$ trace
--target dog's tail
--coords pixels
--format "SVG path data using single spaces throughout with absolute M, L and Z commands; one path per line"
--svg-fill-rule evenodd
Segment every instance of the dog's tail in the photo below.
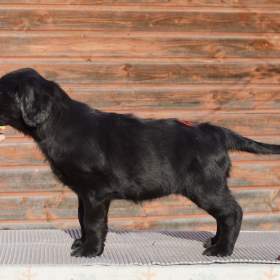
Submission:
M 226 128 L 221 128 L 225 137 L 224 138 L 225 144 L 227 149 L 230 150 L 244 151 L 246 152 L 258 154 L 280 154 L 280 145 L 261 143 L 245 137 L 234 132 Z

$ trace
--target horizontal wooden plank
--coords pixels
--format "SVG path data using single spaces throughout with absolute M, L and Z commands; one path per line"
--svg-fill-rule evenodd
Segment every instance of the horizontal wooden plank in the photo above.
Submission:
M 1 195 L 0 200 L 0 220 L 29 220 L 44 219 L 48 220 L 77 218 L 77 199 L 75 195 L 71 193 L 54 192 L 47 194 L 39 194 Z M 146 202 L 143 206 L 134 204 L 126 201 L 116 201 L 111 204 L 109 215 L 111 218 L 116 217 L 120 218 L 127 217 L 152 217 L 163 216 L 188 215 L 199 214 L 203 214 L 204 212 L 188 200 L 178 198 L 173 196 L 168 198 L 158 200 L 150 203 Z M 235 192 L 237 199 L 243 208 L 245 213 L 267 212 L 268 214 L 280 210 L 280 189 L 256 189 L 258 190 L 243 191 Z M 172 206 L 169 205 L 172 201 Z
M 280 58 L 280 37 L 269 35 L 239 37 L 236 35 L 232 37 L 203 35 L 199 36 L 190 35 L 185 38 L 181 35 L 172 37 L 166 33 L 161 36 L 148 36 L 148 33 L 141 36 L 132 34 L 125 36 L 121 33 L 117 33 L 118 37 L 105 36 L 99 33 L 78 32 L 52 33 L 26 33 L 14 32 L 16 33 L 0 34 L 1 43 L 0 48 L 0 57 L 27 57 L 31 56 L 40 57 L 71 57 L 75 56 L 82 57 L 99 57 L 103 56 L 116 57 L 130 57 L 134 56 L 139 57 L 168 57 L 213 58 L 230 58 L 234 57 L 239 58 Z
M 207 231 L 216 231 L 216 225 L 213 219 L 208 215 L 198 215 L 193 217 L 187 216 L 177 216 L 161 217 L 122 217 L 124 218 L 109 217 L 109 226 L 111 230 L 133 230 L 137 229 L 142 230 L 164 230 Z M 0 220 L 0 229 L 55 229 L 53 228 L 64 229 L 75 228 L 79 227 L 78 220 L 76 219 L 56 219 L 52 220 L 40 219 L 33 219 L 31 220 Z M 280 213 L 278 212 L 268 214 L 267 212 L 262 212 L 258 213 L 245 214 L 242 225 L 242 230 L 280 230 L 280 226 L 279 221 L 280 217 Z
M 233 88 L 229 86 L 222 86 L 215 88 L 204 86 L 194 88 L 186 86 L 180 89 L 172 88 L 163 89 L 157 88 L 136 89 L 132 88 L 99 89 L 85 88 L 73 88 L 65 86 L 65 89 L 73 98 L 86 103 L 93 107 L 100 109 L 115 108 L 128 109 L 138 110 L 157 109 L 177 109 L 194 111 L 197 110 L 217 110 L 221 111 L 250 110 L 258 111 L 259 110 L 278 110 L 280 107 L 280 87 L 262 87 L 249 88 L 241 86 Z
M 194 86 L 184 85 L 180 88 L 172 87 L 167 88 L 146 86 L 145 88 L 129 86 L 114 86 L 114 88 L 83 86 L 78 86 L 74 87 L 65 85 L 64 89 L 72 98 L 86 103 L 94 108 L 101 110 L 112 111 L 117 110 L 132 112 L 152 110 L 183 110 L 187 111 L 191 114 L 196 111 L 203 111 L 207 114 L 216 114 L 219 112 L 223 112 L 254 113 L 270 111 L 275 112 L 280 111 L 280 87 L 258 86 L 250 87 L 222 85 L 218 86 L 205 85 L 199 86 Z
M 26 166 L 22 167 L 19 166 L 15 168 L 5 167 L 2 166 L 0 169 L 0 190 L 3 192 L 8 191 L 6 192 L 37 191 L 61 191 L 67 188 L 63 186 L 56 180 L 47 166 L 38 166 L 34 167 L 30 166 L 30 167 Z
M 9 219 L 12 220 L 21 220 L 44 219 L 52 219 L 51 213 L 47 210 L 49 209 L 56 208 L 54 209 L 60 208 L 60 204 L 63 203 L 64 212 L 68 212 L 68 216 L 73 216 L 77 213 L 77 209 L 76 204 L 72 202 L 71 198 L 66 199 L 62 193 L 53 193 L 49 195 L 38 195 L 34 196 L 34 195 L 7 196 L 3 195 L 0 199 L 0 219 L 5 220 Z
M 257 162 L 242 162 L 234 163 L 231 173 L 231 176 L 229 180 L 229 186 L 233 187 L 238 186 L 253 186 L 258 185 L 262 186 L 269 185 L 278 185 L 279 175 L 278 177 L 280 165 L 278 161 L 271 161 L 263 162 L 259 161 Z
M 35 143 L 31 139 L 23 137 L 9 137 L 0 142 L 0 166 L 14 166 L 23 165 L 28 166 L 32 165 L 33 166 L 46 164 L 45 157 L 41 153 L 39 149 Z M 280 155 L 257 155 L 248 153 L 236 152 L 230 152 L 231 158 L 234 161 L 234 165 L 237 165 L 239 161 L 247 161 L 245 162 L 253 161 L 260 162 L 261 165 L 263 161 L 280 161 Z M 275 137 L 255 137 L 254 140 L 263 142 L 268 143 L 280 144 L 280 140 Z
M 212 7 L 240 7 L 244 8 L 251 7 L 275 7 L 279 6 L 279 0 L 257 0 L 259 1 L 251 0 L 245 0 L 241 1 L 231 0 L 194 0 L 190 1 L 180 0 L 127 0 L 97 0 L 99 1 L 86 0 L 49 0 L 0 0 L 0 4 L 25 4 L 32 5 L 36 4 L 45 5 L 66 5 L 64 4 L 71 5 L 122 5 L 145 6 L 149 5 L 166 6 L 173 6 L 202 7 L 208 6 Z
M 105 10 L 93 8 L 82 9 L 69 6 L 63 9 L 45 8 L 39 9 L 33 6 L 29 6 L 19 9 L 12 6 L 8 7 L 0 6 L 0 13 L 1 23 L 0 30 L 21 30 L 25 31 L 32 30 L 70 30 L 111 31 L 117 30 L 128 31 L 147 31 L 156 32 L 160 31 L 207 32 L 279 32 L 280 18 L 277 10 L 275 9 L 268 12 L 258 11 L 259 12 L 243 9 L 232 11 L 220 12 L 213 10 L 209 11 L 191 10 L 183 10 L 182 12 L 178 6 L 176 10 L 164 10 L 160 11 L 148 9 L 141 11 L 137 8 L 131 11 L 118 8 L 114 11 L 109 9 Z
M 201 215 L 192 217 L 188 216 L 183 216 L 174 215 L 176 216 L 164 217 L 158 217 L 132 218 L 120 218 L 122 219 L 115 218 L 109 219 L 111 228 L 134 230 L 136 229 L 143 230 L 143 229 L 150 230 L 170 230 L 174 229 L 178 230 L 197 231 L 216 231 L 216 224 L 213 218 L 208 215 Z M 242 230 L 280 230 L 279 222 L 280 216 L 279 212 L 274 214 L 269 214 L 265 212 L 257 214 L 244 215 L 242 226 Z M 55 225 L 62 228 L 67 226 L 67 222 L 59 222 Z M 12 223 L 11 226 L 15 226 Z
M 20 140 L 21 138 L 20 137 L 18 142 L 17 138 L 16 138 L 11 141 L 4 141 L 0 142 L 0 165 L 11 165 L 15 166 L 20 165 L 33 165 L 40 164 L 40 165 L 44 164 L 45 160 L 45 159 L 36 144 L 30 140 L 26 142 L 26 139 Z
M 60 191 L 68 188 L 63 186 L 55 179 L 48 166 L 1 166 L 0 171 L 0 192 L 19 192 L 42 191 Z M 231 188 L 235 188 L 251 186 L 257 187 L 268 186 L 280 186 L 280 178 L 278 175 L 280 172 L 280 160 L 260 161 L 239 161 L 233 163 L 232 174 L 229 180 L 229 185 Z
M 260 189 L 243 190 L 233 191 L 233 193 L 237 200 L 240 204 L 245 214 L 251 212 L 280 211 L 280 194 L 279 189 L 260 188 Z M 197 206 L 186 199 L 178 197 L 179 198 L 170 196 L 168 203 L 161 199 L 156 200 L 148 203 L 144 203 L 144 206 L 143 206 L 146 216 L 169 216 L 184 215 L 201 214 L 205 212 L 197 207 Z M 118 208 L 116 206 L 116 214 Z
M 219 84 L 223 83 L 243 85 L 245 89 L 247 85 L 258 84 L 272 84 L 279 85 L 280 62 L 277 60 L 267 62 L 263 61 L 224 61 L 220 62 L 216 60 L 207 62 L 199 62 L 192 61 L 188 62 L 181 60 L 174 63 L 162 60 L 155 62 L 148 61 L 138 62 L 131 60 L 115 60 L 110 61 L 102 60 L 95 60 L 86 62 L 78 61 L 48 60 L 44 61 L 36 60 L 26 60 L 20 61 L 11 60 L 11 64 L 3 60 L 0 63 L 0 76 L 6 73 L 20 68 L 31 67 L 38 71 L 47 78 L 63 84 L 106 84 L 110 83 L 143 84 L 160 84 L 164 83 L 175 84 Z

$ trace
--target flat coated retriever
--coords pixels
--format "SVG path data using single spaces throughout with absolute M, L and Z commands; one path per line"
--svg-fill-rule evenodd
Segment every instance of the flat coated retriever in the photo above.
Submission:
M 33 69 L 21 69 L 7 74 L 0 79 L 0 125 L 9 125 L 30 136 L 34 139 L 49 162 L 54 174 L 77 194 L 79 202 L 78 216 L 81 227 L 81 238 L 75 240 L 72 246 L 72 256 L 96 257 L 102 254 L 107 231 L 107 218 L 110 202 L 114 199 L 126 199 L 139 202 L 173 194 L 179 194 L 188 198 L 215 218 L 217 223 L 217 231 L 216 236 L 206 242 L 204 254 L 210 256 L 226 256 L 231 255 L 240 230 L 242 219 L 242 210 L 231 194 L 227 185 L 231 165 L 228 150 L 236 150 L 259 154 L 280 154 L 280 146 L 257 142 L 239 135 L 228 129 L 205 123 L 188 125 L 175 119 L 143 119 L 130 115 L 102 112 L 72 99 L 55 83 L 44 78 Z

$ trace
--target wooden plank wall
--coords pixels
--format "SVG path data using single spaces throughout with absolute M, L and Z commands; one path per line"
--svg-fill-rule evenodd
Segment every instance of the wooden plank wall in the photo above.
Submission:
M 131 112 L 143 117 L 176 117 L 189 120 L 208 121 L 234 129 L 238 132 L 258 140 L 280 144 L 280 0 L 99 0 L 95 1 L 87 0 L 0 0 L 0 75 L 21 67 L 33 67 L 47 77 L 60 83 L 62 87 L 74 97 L 100 109 L 119 112 Z M 8 128 L 6 132 L 7 138 L 0 143 L 0 228 L 45 227 L 64 227 L 76 224 L 76 200 L 72 193 L 53 178 L 47 165 L 31 140 Z M 230 187 L 244 208 L 245 214 L 243 229 L 280 229 L 280 156 L 257 156 L 246 154 L 232 153 L 233 167 Z M 145 228 L 216 229 L 212 219 L 184 198 L 169 197 L 138 206 L 127 202 L 116 201 L 110 212 L 110 222 L 112 226 L 127 228 Z

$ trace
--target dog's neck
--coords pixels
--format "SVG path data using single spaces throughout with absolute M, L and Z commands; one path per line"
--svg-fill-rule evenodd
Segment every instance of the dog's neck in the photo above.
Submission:
M 60 110 L 56 112 L 52 112 L 47 120 L 47 121 L 44 122 L 35 126 L 29 126 L 25 123 L 24 122 L 20 123 L 13 124 L 12 122 L 11 126 L 13 127 L 24 134 L 34 139 L 40 147 L 40 143 L 50 137 L 54 134 L 54 132 L 58 126 L 61 118 L 63 114 Z
M 49 144 L 53 142 L 55 138 L 57 143 L 62 130 L 65 129 L 66 124 L 70 126 L 75 124 L 71 123 L 71 118 L 77 119 L 78 114 L 75 109 L 75 108 L 79 106 L 88 106 L 82 103 L 72 100 L 64 107 L 56 108 L 55 107 L 49 116 L 44 122 L 40 124 L 35 127 L 28 127 L 27 132 L 23 131 L 26 134 L 32 137 L 38 145 L 44 154 L 45 153 L 48 157 L 49 149 Z

